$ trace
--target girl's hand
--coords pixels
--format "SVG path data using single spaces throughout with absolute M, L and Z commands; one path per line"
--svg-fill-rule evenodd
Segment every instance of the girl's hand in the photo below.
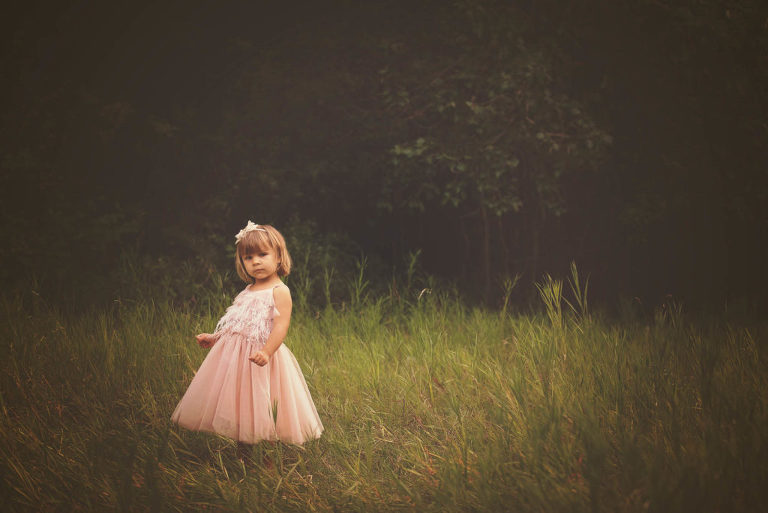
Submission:
M 269 362 L 270 356 L 265 352 L 260 350 L 252 354 L 249 358 L 249 360 L 256 364 L 260 366 L 264 366 Z
M 196 339 L 199 345 L 204 348 L 210 348 L 215 344 L 216 340 L 214 336 L 206 333 L 196 335 Z

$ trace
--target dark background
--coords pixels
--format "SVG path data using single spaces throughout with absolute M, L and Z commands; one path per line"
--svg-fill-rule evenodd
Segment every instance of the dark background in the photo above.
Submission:
M 231 271 L 232 236 L 248 221 L 273 224 L 288 235 L 295 258 L 314 272 L 333 264 L 344 277 L 364 253 L 372 280 L 384 283 L 418 250 L 421 271 L 455 284 L 468 297 L 496 304 L 504 277 L 522 276 L 515 299 L 526 299 L 544 272 L 563 277 L 572 260 L 591 278 L 591 297 L 606 304 L 628 296 L 653 304 L 668 295 L 692 305 L 720 305 L 734 301 L 765 304 L 768 218 L 768 9 L 759 1 L 467 1 L 404 2 L 209 2 L 17 2 L 3 17 L 1 209 L 2 278 L 6 288 L 31 286 L 70 301 L 99 301 L 116 295 L 131 279 L 163 277 L 172 288 L 187 280 L 202 283 L 213 269 Z

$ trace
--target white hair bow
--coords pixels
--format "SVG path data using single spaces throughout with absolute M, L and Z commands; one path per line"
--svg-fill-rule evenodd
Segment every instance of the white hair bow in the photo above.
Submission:
M 253 222 L 249 220 L 246 226 L 236 234 L 235 238 L 236 240 L 236 244 L 240 242 L 247 233 L 251 231 L 260 231 L 267 232 L 267 230 L 260 228 L 258 224 L 254 224 Z

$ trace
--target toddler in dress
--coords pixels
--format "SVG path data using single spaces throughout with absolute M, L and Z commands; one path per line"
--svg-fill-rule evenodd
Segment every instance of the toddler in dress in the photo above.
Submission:
M 213 334 L 203 333 L 195 337 L 202 347 L 211 348 L 171 417 L 172 421 L 187 429 L 214 432 L 247 444 L 253 444 L 261 440 L 277 440 L 297 444 L 320 437 L 323 427 L 298 363 L 290 350 L 283 342 L 289 326 L 292 306 L 290 291 L 279 278 L 290 274 L 291 260 L 283 236 L 271 225 L 257 225 L 249 221 L 246 227 L 237 234 L 235 258 L 238 275 L 248 284 L 236 297 L 219 322 Z

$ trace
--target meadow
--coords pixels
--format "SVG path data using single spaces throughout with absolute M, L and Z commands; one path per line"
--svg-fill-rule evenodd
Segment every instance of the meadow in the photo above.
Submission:
M 144 299 L 122 299 L 74 313 L 48 302 L 41 291 L 8 292 L 2 299 L 2 362 L 0 366 L 0 469 L 3 511 L 515 511 L 761 511 L 768 502 L 768 382 L 767 323 L 758 317 L 734 319 L 728 312 L 707 316 L 686 313 L 684 306 L 671 301 L 642 311 L 628 300 L 615 316 L 591 310 L 575 272 L 571 280 L 541 280 L 539 308 L 514 309 L 507 300 L 497 309 L 467 306 L 457 294 L 419 287 L 373 295 L 362 280 L 351 281 L 349 300 L 312 308 L 294 281 L 295 313 L 286 343 L 299 361 L 325 428 L 322 438 L 300 446 L 258 443 L 243 460 L 231 439 L 181 429 L 169 422 L 171 413 L 206 353 L 194 341 L 195 333 L 212 330 L 235 292 L 223 281 L 188 302 L 144 294 Z

